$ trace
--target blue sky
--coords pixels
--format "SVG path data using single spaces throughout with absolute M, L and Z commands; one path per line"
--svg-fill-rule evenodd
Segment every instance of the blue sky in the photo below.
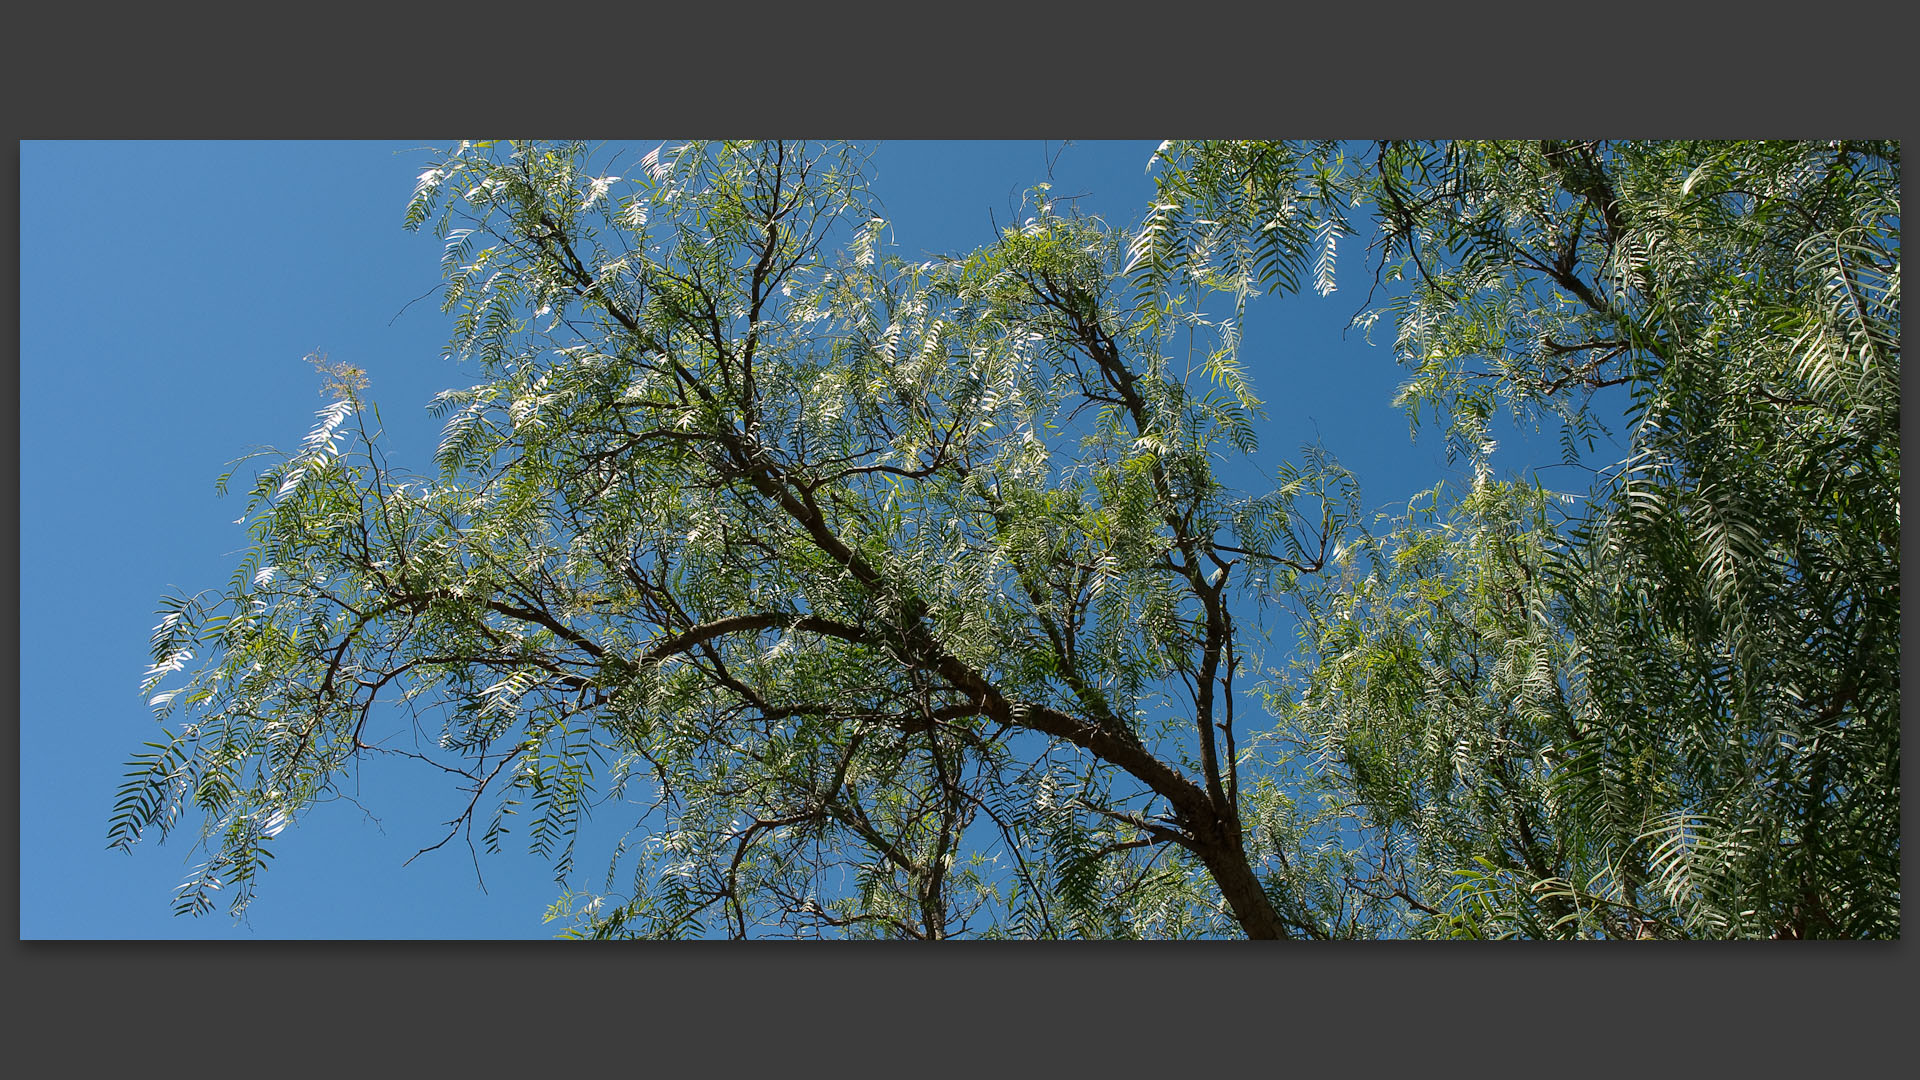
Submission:
M 213 479 L 252 446 L 296 447 L 327 400 L 305 356 L 317 350 L 367 370 L 400 466 L 428 472 L 438 427 L 424 409 L 435 390 L 476 380 L 477 371 L 440 359 L 450 322 L 427 293 L 439 280 L 440 241 L 401 229 L 402 210 L 434 140 L 411 143 L 23 143 L 21 149 L 21 685 L 21 936 L 28 939 L 542 938 L 559 929 L 540 918 L 559 890 L 545 861 L 511 851 L 475 861 L 457 841 L 402 867 L 415 851 L 438 840 L 465 797 L 403 769 L 374 764 L 347 799 L 320 807 L 287 833 L 244 926 L 224 913 L 176 919 L 169 898 L 189 866 L 192 828 L 126 855 L 105 850 L 106 825 L 126 759 L 158 730 L 137 692 L 161 595 L 222 585 L 245 546 L 241 495 L 217 499 Z M 1389 348 L 1340 331 L 1366 294 L 1359 239 L 1343 244 L 1340 291 L 1256 303 L 1242 354 L 1268 409 L 1260 459 L 1268 467 L 1316 438 L 1357 475 L 1367 506 L 1388 507 L 1450 473 L 1432 433 L 1413 443 L 1392 395 L 1401 378 Z M 987 241 L 1053 161 L 1053 192 L 1118 225 L 1134 221 L 1154 191 L 1146 169 L 1156 141 L 886 143 L 874 155 L 874 181 L 902 255 L 966 251 Z M 573 884 L 593 888 L 622 825 L 610 808 L 585 828 Z

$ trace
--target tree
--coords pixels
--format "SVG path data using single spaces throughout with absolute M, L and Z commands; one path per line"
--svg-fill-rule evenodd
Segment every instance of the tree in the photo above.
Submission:
M 1138 230 L 1117 231 L 1031 192 L 1031 217 L 968 257 L 908 265 L 886 254 L 854 149 L 782 143 L 697 143 L 653 152 L 630 177 L 599 173 L 584 146 L 481 143 L 448 150 L 421 178 L 406 220 L 443 236 L 453 354 L 477 359 L 486 379 L 436 399 L 447 426 L 431 479 L 388 466 L 375 407 L 352 370 L 332 369 L 336 398 L 302 448 L 258 473 L 246 516 L 255 545 L 224 590 L 167 600 L 146 689 L 161 719 L 183 720 L 137 759 L 109 835 L 122 848 L 197 811 L 210 857 L 181 892 L 180 911 L 205 912 L 222 886 L 242 912 L 280 828 L 371 754 L 415 755 L 472 794 L 451 832 L 496 848 L 518 827 L 564 878 L 585 805 L 635 786 L 651 797 L 626 894 L 556 902 L 578 935 L 1185 936 L 1316 937 L 1438 932 L 1880 935 L 1897 931 L 1897 671 L 1897 447 L 1897 147 L 1381 145 L 1359 163 L 1333 144 L 1171 144 L 1162 150 L 1161 196 Z M 1475 454 L 1494 406 L 1560 415 L 1577 441 L 1604 421 L 1579 397 L 1614 383 L 1633 389 L 1634 457 L 1600 479 L 1584 515 L 1554 523 L 1537 485 L 1491 482 L 1375 537 L 1346 473 L 1312 451 L 1252 494 L 1223 485 L 1215 461 L 1253 453 L 1258 402 L 1237 358 L 1239 320 L 1255 291 L 1330 285 L 1333 247 L 1360 206 L 1378 210 L 1381 278 L 1419 275 L 1393 304 L 1413 409 L 1432 407 Z M 1243 624 L 1292 602 L 1305 640 L 1301 674 L 1265 680 Z M 434 754 L 388 747 L 389 700 L 440 725 Z M 1262 687 L 1281 724 L 1248 722 L 1249 692 Z

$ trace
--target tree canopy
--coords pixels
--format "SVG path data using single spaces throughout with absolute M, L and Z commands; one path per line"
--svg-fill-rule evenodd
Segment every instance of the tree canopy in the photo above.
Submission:
M 334 400 L 298 451 L 269 457 L 248 488 L 249 551 L 224 588 L 165 600 L 144 692 L 167 729 L 135 759 L 108 834 L 117 848 L 196 819 L 208 857 L 178 894 L 179 911 L 245 910 L 281 830 L 371 755 L 403 755 L 472 796 L 446 839 L 527 844 L 569 875 L 580 815 L 599 802 L 636 818 L 599 894 L 563 893 L 551 911 L 575 936 L 1110 937 L 1893 937 L 1899 933 L 1899 160 L 1894 142 L 1166 143 L 1155 161 L 1158 196 L 1136 222 L 1112 226 L 1035 187 L 1024 219 L 967 256 L 905 263 L 886 245 L 858 147 L 774 142 L 667 145 L 613 176 L 585 144 L 463 142 L 421 174 L 405 223 L 443 238 L 449 348 L 484 375 L 435 399 L 445 430 L 431 476 L 394 467 L 360 373 L 329 366 Z M 1252 491 L 1228 482 L 1255 450 L 1260 403 L 1238 335 L 1256 294 L 1331 288 L 1337 243 L 1364 237 L 1373 289 L 1357 323 L 1393 334 L 1410 421 L 1440 424 L 1477 479 L 1374 518 L 1338 462 L 1309 446 Z M 1499 416 L 1560 431 L 1565 465 L 1593 477 L 1577 495 L 1491 470 L 1490 427 Z M 1262 622 L 1297 632 L 1297 650 L 1263 652 Z M 412 725 L 432 735 L 430 752 L 398 749 L 389 736 Z

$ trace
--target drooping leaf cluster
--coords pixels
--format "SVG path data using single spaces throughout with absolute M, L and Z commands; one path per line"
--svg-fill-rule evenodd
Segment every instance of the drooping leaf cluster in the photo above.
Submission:
M 1388 320 L 1410 378 L 1401 397 L 1412 418 L 1437 418 L 1477 479 L 1344 548 L 1341 569 L 1311 590 L 1299 677 L 1275 685 L 1275 704 L 1325 765 L 1329 798 L 1357 798 L 1371 817 L 1370 862 L 1353 887 L 1398 903 L 1413 932 L 1469 935 L 1889 937 L 1899 930 L 1899 154 L 1893 143 L 1378 143 L 1348 180 L 1354 201 L 1376 206 L 1375 275 L 1388 298 L 1357 321 Z M 1538 483 L 1492 480 L 1493 425 L 1499 418 L 1560 429 L 1564 467 L 1594 476 L 1573 510 Z M 1208 173 L 1191 162 L 1264 159 L 1280 152 L 1194 146 L 1170 156 L 1184 184 Z M 1261 225 L 1243 216 L 1213 223 L 1220 234 L 1252 235 Z

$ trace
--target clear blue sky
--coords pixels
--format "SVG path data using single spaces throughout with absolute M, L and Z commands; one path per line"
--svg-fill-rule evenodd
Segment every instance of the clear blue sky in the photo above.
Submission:
M 126 759 L 158 730 L 137 692 L 161 595 L 223 585 L 244 547 L 241 495 L 216 499 L 213 479 L 251 446 L 296 447 L 327 400 L 304 357 L 317 349 L 367 370 L 395 447 L 395 463 L 428 472 L 438 429 L 423 407 L 436 390 L 473 381 L 478 373 L 439 358 L 450 322 L 427 293 L 439 280 L 439 241 L 401 229 L 401 213 L 433 139 L 412 143 L 23 143 L 21 150 L 21 685 L 21 930 L 23 939 L 508 938 L 551 936 L 540 916 L 559 890 L 545 862 L 517 852 L 479 857 L 479 868 L 458 841 L 403 867 L 414 851 L 439 839 L 464 797 L 418 772 L 378 763 L 361 777 L 356 799 L 322 806 L 285 835 L 245 926 L 221 910 L 199 919 L 173 917 L 170 896 L 188 868 L 193 828 L 125 855 L 105 850 L 106 826 Z M 1402 376 L 1389 350 L 1340 331 L 1366 294 L 1361 241 L 1347 240 L 1336 294 L 1270 300 L 1252 309 L 1243 355 L 1269 410 L 1260 455 L 1267 467 L 1315 438 L 1357 474 L 1367 505 L 1386 507 L 1449 474 L 1432 433 L 1413 443 L 1391 397 Z M 991 213 L 1004 225 L 1054 157 L 1053 191 L 1118 225 L 1134 222 L 1152 194 L 1148 142 L 885 143 L 874 156 L 875 180 L 903 256 L 968 250 L 992 239 Z M 622 824 L 620 807 L 605 807 L 583 829 L 573 884 L 595 888 Z

